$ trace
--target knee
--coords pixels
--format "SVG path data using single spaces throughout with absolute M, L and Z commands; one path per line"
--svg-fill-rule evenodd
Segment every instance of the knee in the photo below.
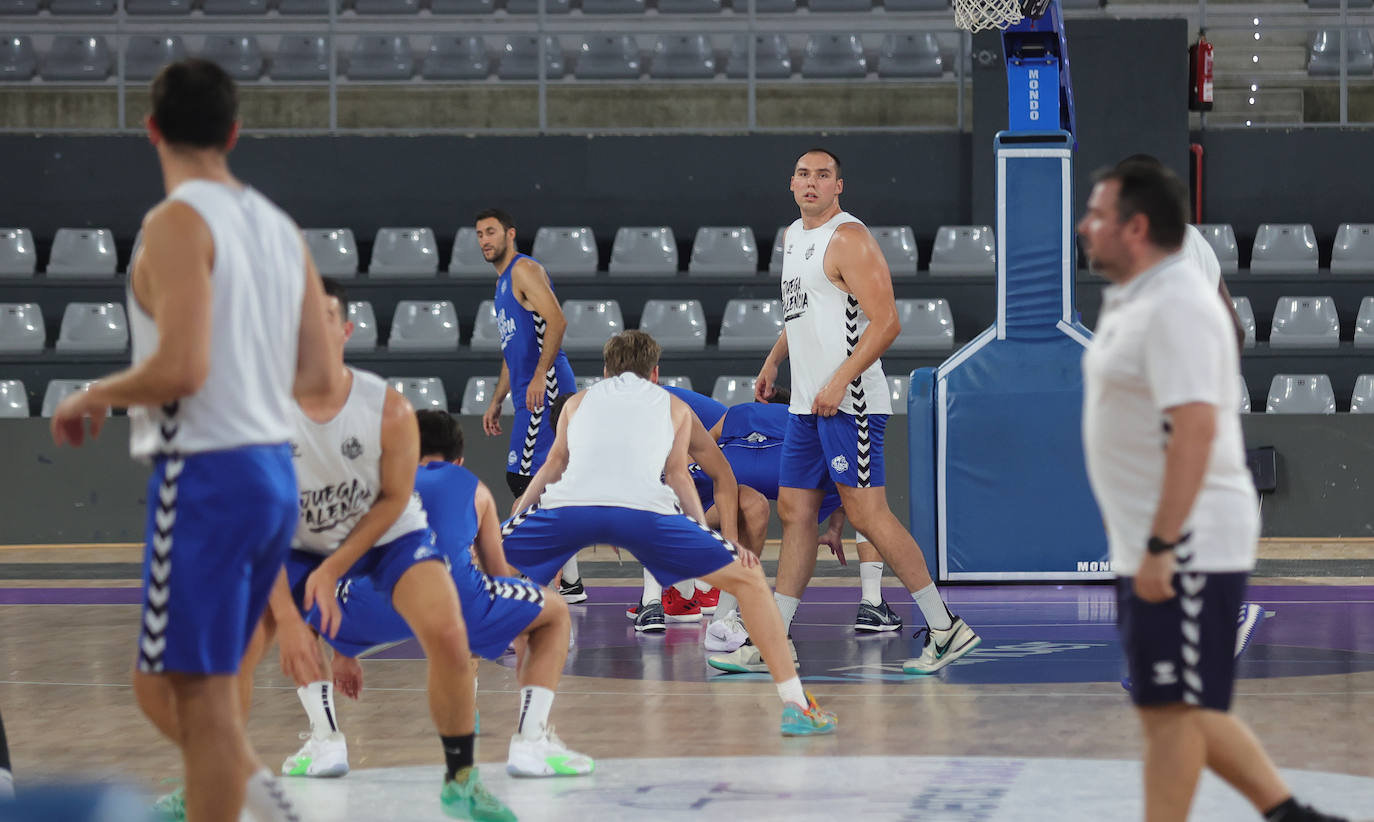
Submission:
M 432 661 L 458 662 L 467 660 L 470 656 L 467 632 L 461 620 L 437 620 L 413 627 L 417 639 L 424 649 L 428 658 Z
M 570 613 L 568 604 L 556 591 L 546 588 L 544 597 L 542 613 L 548 623 L 555 624 L 570 623 Z
M 808 521 L 814 522 L 818 515 L 818 510 L 808 504 L 806 500 L 790 494 L 785 494 L 779 496 L 778 505 L 778 512 L 780 520 L 786 525 L 791 525 Z

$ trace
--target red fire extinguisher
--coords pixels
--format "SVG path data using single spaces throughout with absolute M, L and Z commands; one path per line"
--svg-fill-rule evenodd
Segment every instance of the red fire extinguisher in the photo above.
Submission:
M 1201 111 L 1210 111 L 1213 107 L 1214 80 L 1213 75 L 1213 45 L 1205 38 L 1205 30 L 1200 30 L 1198 41 L 1189 48 L 1189 92 L 1188 105 L 1190 110 Z

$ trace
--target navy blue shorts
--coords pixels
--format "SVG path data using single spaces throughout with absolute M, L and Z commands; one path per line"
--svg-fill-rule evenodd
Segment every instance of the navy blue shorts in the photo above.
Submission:
M 1246 591 L 1248 572 L 1226 573 L 1179 573 L 1174 576 L 1175 597 L 1162 603 L 1147 603 L 1134 594 L 1132 577 L 1118 580 L 1118 625 L 1132 683 L 1131 698 L 1137 707 L 1181 703 L 1225 712 L 1229 710 L 1234 686 L 1237 615 Z
M 852 487 L 880 487 L 885 485 L 883 442 L 888 415 L 872 414 L 856 415 L 838 413 L 830 417 L 789 414 L 779 474 L 779 484 L 784 487 L 815 489 L 825 487 L 827 482 Z
M 683 514 L 665 514 L 613 506 L 569 506 L 545 509 L 535 506 L 520 513 L 503 524 L 503 543 L 508 562 L 539 585 L 547 585 L 566 561 L 584 547 L 597 544 L 615 545 L 630 552 L 666 587 L 686 579 L 700 578 L 720 570 L 735 560 L 735 550 L 724 537 Z
M 297 488 L 289 444 L 280 444 L 201 453 L 180 457 L 158 457 L 148 483 L 145 558 L 143 572 L 144 598 L 137 667 L 144 673 L 236 674 L 288 551 L 297 521 Z

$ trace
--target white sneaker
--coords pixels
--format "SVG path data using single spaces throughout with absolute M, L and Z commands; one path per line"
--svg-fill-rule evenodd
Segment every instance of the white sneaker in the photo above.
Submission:
M 737 649 L 747 640 L 749 636 L 737 611 L 733 611 L 723 619 L 711 622 L 708 626 L 704 643 L 705 649 L 709 651 L 726 652 L 731 652 Z
M 298 736 L 305 741 L 299 752 L 283 761 L 282 775 L 321 778 L 341 777 L 349 772 L 347 747 L 344 735 L 340 732 L 334 732 L 323 738 L 315 738 L 311 732 L 303 732 Z
M 751 641 L 747 640 L 732 653 L 707 658 L 709 667 L 728 673 L 745 673 L 768 672 L 767 664 L 763 660 L 761 653 Z M 791 638 L 788 637 L 788 646 L 794 666 L 799 668 L 795 646 Z
M 540 739 L 528 740 L 517 734 L 511 738 L 507 764 L 507 774 L 518 777 L 578 776 L 593 773 L 594 761 L 588 756 L 568 749 L 549 725 Z
M 925 629 L 926 636 L 921 655 L 917 658 L 906 660 L 903 664 L 903 673 L 925 675 L 933 674 L 975 649 L 981 643 L 981 639 L 967 624 L 961 617 L 951 615 L 954 621 L 949 629 L 943 630 Z

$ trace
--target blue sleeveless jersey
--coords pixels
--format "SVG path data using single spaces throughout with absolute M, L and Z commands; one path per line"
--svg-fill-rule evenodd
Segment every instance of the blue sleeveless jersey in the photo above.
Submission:
M 789 413 L 788 405 L 779 403 L 746 402 L 731 407 L 726 411 L 719 444 L 736 444 L 748 447 L 766 447 L 781 444 L 785 438 Z
M 436 535 L 436 547 L 451 561 L 455 579 L 463 565 L 472 566 L 471 547 L 478 533 L 478 519 L 474 502 L 479 478 L 465 467 L 442 461 L 435 461 L 418 466 L 414 487 L 428 516 L 430 527 Z
M 673 386 L 662 386 L 666 391 L 685 402 L 700 421 L 705 428 L 709 430 L 726 414 L 727 409 L 725 405 L 710 397 L 691 390 Z
M 542 352 L 545 322 L 541 316 L 521 305 L 512 290 L 512 272 L 514 264 L 528 255 L 517 254 L 498 279 L 495 296 L 495 306 L 503 356 L 510 374 L 512 398 L 517 408 L 523 407 L 525 394 Z M 549 397 L 555 397 L 562 393 L 572 393 L 575 389 L 574 376 L 566 355 L 560 350 L 549 377 Z

